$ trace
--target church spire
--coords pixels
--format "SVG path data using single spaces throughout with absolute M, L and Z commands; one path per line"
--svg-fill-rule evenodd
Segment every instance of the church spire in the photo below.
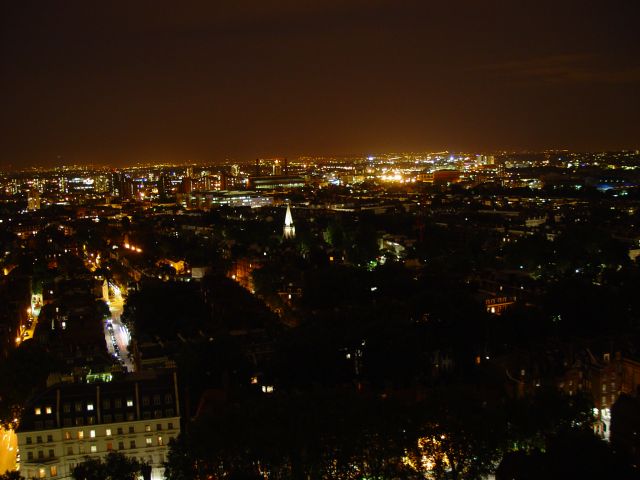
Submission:
M 284 226 L 283 235 L 285 239 L 291 239 L 295 237 L 295 227 L 293 223 L 293 220 L 290 207 L 288 203 L 286 212 Z

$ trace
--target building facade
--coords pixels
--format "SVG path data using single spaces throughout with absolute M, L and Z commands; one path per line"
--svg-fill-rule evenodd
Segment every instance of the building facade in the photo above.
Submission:
M 70 478 L 74 467 L 88 458 L 102 458 L 113 450 L 152 465 L 151 479 L 162 479 L 170 440 L 180 433 L 180 411 L 176 373 L 149 373 L 131 374 L 120 380 L 104 383 L 71 383 L 54 385 L 36 396 L 27 404 L 21 424 L 17 431 L 20 459 L 19 469 L 25 478 Z

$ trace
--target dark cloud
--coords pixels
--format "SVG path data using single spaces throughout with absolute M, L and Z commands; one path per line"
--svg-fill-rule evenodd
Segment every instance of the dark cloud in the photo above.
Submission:
M 636 83 L 640 82 L 640 64 L 618 65 L 608 65 L 605 58 L 600 55 L 588 54 L 562 54 L 524 60 L 508 62 L 489 66 L 488 70 L 516 78 L 522 81 L 531 82 L 539 81 L 552 83 L 617 84 Z

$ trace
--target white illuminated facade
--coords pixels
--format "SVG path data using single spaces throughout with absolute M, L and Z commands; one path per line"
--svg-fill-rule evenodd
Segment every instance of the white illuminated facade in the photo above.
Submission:
M 17 433 L 20 452 L 19 470 L 25 478 L 70 478 L 74 467 L 88 458 L 101 458 L 114 451 L 152 465 L 152 480 L 164 479 L 163 463 L 167 460 L 169 442 L 180 434 L 180 416 L 176 375 L 149 376 L 131 376 L 123 380 L 106 383 L 78 384 L 57 384 L 39 395 L 29 404 Z

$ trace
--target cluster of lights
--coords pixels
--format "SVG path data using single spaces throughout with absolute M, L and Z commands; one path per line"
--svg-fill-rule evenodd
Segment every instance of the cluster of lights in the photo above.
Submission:
M 129 250 L 133 252 L 141 253 L 142 251 L 142 249 L 138 247 L 135 247 L 135 246 L 128 243 L 123 244 L 124 248 Z

